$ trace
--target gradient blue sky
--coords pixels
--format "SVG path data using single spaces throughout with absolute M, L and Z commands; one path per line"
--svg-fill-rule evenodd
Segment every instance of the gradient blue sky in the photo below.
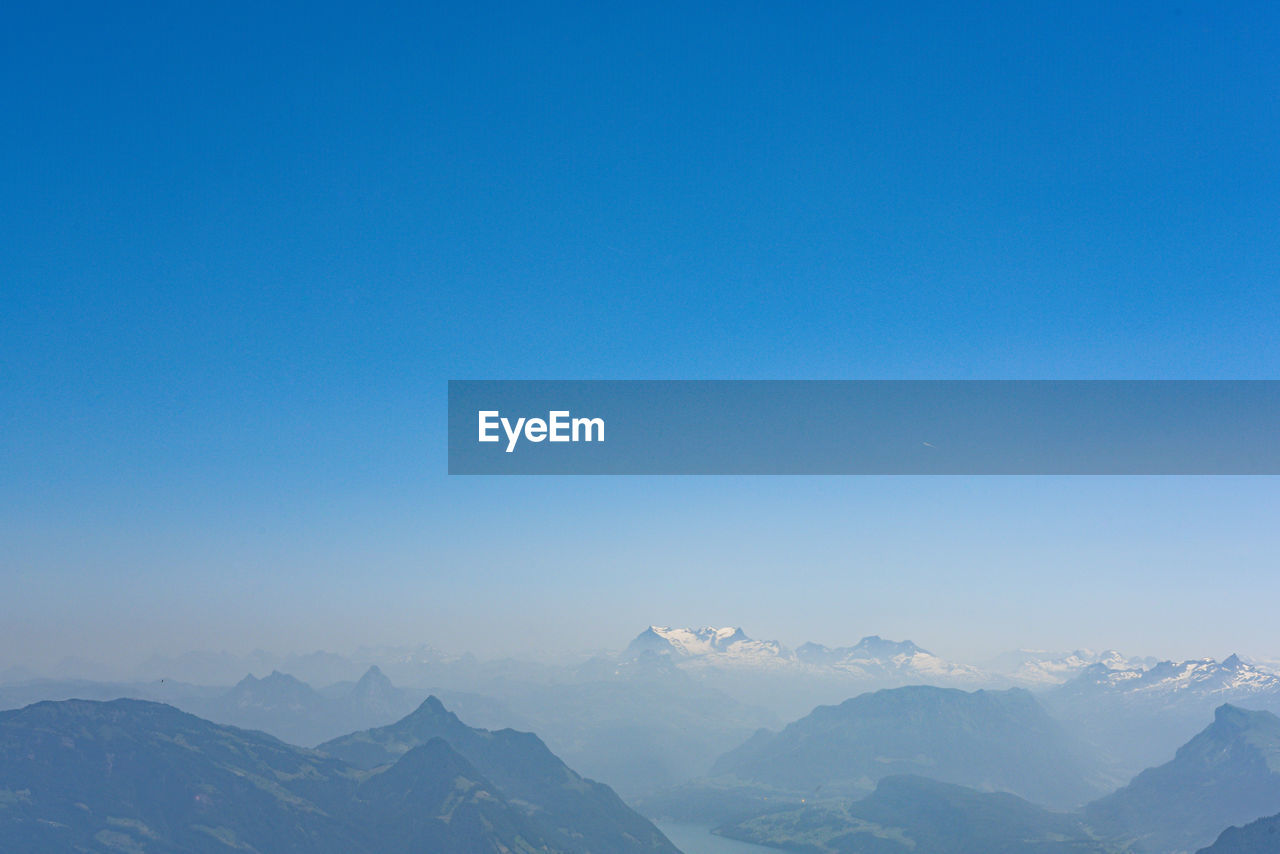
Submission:
M 705 4 L 334 5 L 312 4 L 27 4 L 8 10 L 0 48 L 0 581 L 0 662 L 42 664 L 65 655 L 121 661 L 162 649 L 347 649 L 365 642 L 420 642 L 489 654 L 618 646 L 648 623 L 741 623 L 755 636 L 836 643 L 879 632 L 964 658 L 1018 646 L 1112 646 L 1158 656 L 1280 655 L 1273 610 L 1280 588 L 1279 488 L 1275 478 L 449 479 L 445 474 L 444 399 L 448 378 L 1280 378 L 1280 12 L 1271 4 Z

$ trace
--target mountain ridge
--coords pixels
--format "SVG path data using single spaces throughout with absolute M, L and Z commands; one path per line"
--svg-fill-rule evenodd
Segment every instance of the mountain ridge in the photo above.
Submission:
M 519 801 L 536 805 L 541 816 L 549 819 L 539 825 L 548 837 L 568 846 L 577 837 L 595 851 L 630 852 L 653 851 L 675 853 L 669 842 L 646 820 L 630 810 L 610 787 L 580 776 L 556 757 L 536 735 L 507 728 L 494 731 L 468 727 L 434 696 L 429 696 L 416 710 L 396 723 L 344 736 L 321 745 L 317 750 L 366 770 L 395 765 L 409 752 L 437 738 L 445 741 L 503 791 Z M 579 826 L 569 827 L 548 818 L 568 814 L 579 816 Z
M 728 776 L 801 793 L 819 788 L 866 793 L 882 778 L 896 774 L 924 774 L 939 780 L 986 790 L 1005 790 L 1037 803 L 1072 808 L 1098 794 L 1102 785 L 1091 777 L 1090 758 L 1025 689 L 967 691 L 929 686 L 910 686 L 861 694 L 834 706 L 820 706 L 777 733 L 760 732 L 716 761 L 710 776 Z
M 1225 827 L 1243 824 L 1280 811 L 1280 717 L 1266 711 L 1244 709 L 1228 703 L 1216 708 L 1213 722 L 1177 750 L 1172 760 L 1141 772 L 1122 788 L 1085 806 L 1084 815 L 1093 827 L 1113 837 L 1130 839 L 1135 852 L 1194 851 L 1213 842 Z
M 482 759 L 505 779 L 499 785 L 444 738 L 431 738 L 405 748 L 393 763 L 369 772 L 323 752 L 293 746 L 260 732 L 217 724 L 162 704 L 136 700 L 44 702 L 0 714 L 0 841 L 5 854 L 56 854 L 91 851 L 211 852 L 235 849 L 286 854 L 418 854 L 423 850 L 511 854 L 587 854 L 592 851 L 677 853 L 652 824 L 628 809 L 605 785 L 584 782 L 530 734 L 519 734 L 494 746 Z M 556 778 L 580 785 L 579 797 L 537 797 Z M 436 701 L 427 713 L 451 721 L 459 734 L 470 730 Z

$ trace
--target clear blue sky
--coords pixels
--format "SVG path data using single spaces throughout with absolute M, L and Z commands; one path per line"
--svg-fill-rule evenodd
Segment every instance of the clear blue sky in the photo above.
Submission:
M 444 475 L 445 380 L 457 378 L 1280 378 L 1280 14 L 1272 4 L 758 4 L 581 5 L 314 4 L 22 4 L 9 10 L 0 45 L 0 580 L 0 665 L 75 655 L 108 660 L 176 648 L 350 648 L 364 641 L 422 642 L 488 653 L 620 644 L 649 622 L 742 622 L 753 635 L 841 642 L 875 631 L 964 656 L 1020 645 L 1113 645 L 1156 655 L 1280 654 L 1272 617 L 1280 586 L 1275 479 L 450 479 Z

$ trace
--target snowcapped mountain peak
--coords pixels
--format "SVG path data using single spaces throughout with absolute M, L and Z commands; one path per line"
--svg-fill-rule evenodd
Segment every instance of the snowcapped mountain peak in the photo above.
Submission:
M 1234 654 L 1220 662 L 1212 658 L 1157 662 L 1148 668 L 1132 665 L 1115 667 L 1104 661 L 1100 661 L 1083 670 L 1076 679 L 1064 687 L 1070 691 L 1120 690 L 1132 695 L 1243 698 L 1261 694 L 1280 694 L 1280 677 L 1265 668 L 1245 662 Z
M 1000 673 L 1016 684 L 1034 688 L 1064 684 L 1072 679 L 1085 674 L 1091 674 L 1086 678 L 1093 679 L 1103 678 L 1098 674 L 1109 672 L 1125 672 L 1157 664 L 1152 660 L 1127 657 L 1115 650 L 1107 650 L 1099 652 L 1084 647 L 1067 653 L 1062 653 L 1025 649 L 1001 656 L 992 666 Z
M 829 675 L 884 684 L 905 684 L 911 682 L 979 683 L 987 678 L 978 669 L 948 662 L 928 652 L 911 641 L 891 641 L 876 635 L 865 636 L 854 646 L 834 648 L 808 642 L 792 651 L 778 642 L 751 639 L 740 627 L 679 628 L 667 626 L 650 626 L 632 641 L 623 656 L 625 660 L 635 660 L 647 655 L 665 656 L 682 668 L 758 669 L 763 668 Z
M 1127 657 L 1115 650 L 1107 650 L 1094 656 L 1094 660 L 1111 668 L 1120 669 L 1133 666 L 1135 662 L 1131 659 Z M 1092 656 L 1092 653 L 1087 653 Z
M 757 641 L 748 637 L 740 627 L 724 627 L 678 628 L 666 626 L 650 626 L 629 644 L 626 656 L 633 658 L 645 652 L 653 652 L 686 659 L 714 656 L 734 658 L 749 657 L 784 657 L 790 654 L 775 641 Z
M 886 640 L 877 635 L 871 635 L 862 638 L 852 650 L 874 657 L 899 656 L 899 655 L 912 656 L 919 654 L 932 655 L 910 640 L 896 641 Z

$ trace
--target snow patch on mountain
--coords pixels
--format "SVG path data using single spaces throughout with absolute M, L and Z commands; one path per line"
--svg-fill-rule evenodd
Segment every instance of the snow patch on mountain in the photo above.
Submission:
M 623 660 L 636 660 L 643 656 L 665 656 L 682 669 L 763 669 L 834 675 L 857 679 L 885 681 L 938 681 L 980 683 L 989 679 L 979 668 L 950 662 L 923 649 L 911 641 L 891 641 L 874 635 L 865 637 L 853 646 L 835 648 L 808 642 L 793 650 L 778 642 L 751 639 L 740 627 L 683 628 L 664 626 L 650 626 L 633 640 L 622 656 Z
M 752 640 L 738 627 L 726 627 L 676 628 L 664 626 L 650 626 L 632 641 L 623 658 L 635 658 L 644 653 L 667 655 L 678 661 L 713 661 L 719 664 L 769 665 L 778 662 L 794 662 L 794 654 L 777 642 Z
M 1280 675 L 1265 667 L 1248 663 L 1235 654 L 1221 661 L 1209 658 L 1177 662 L 1163 661 L 1148 668 L 1136 667 L 1113 667 L 1102 661 L 1087 668 L 1063 689 L 1078 693 L 1103 692 L 1120 693 L 1135 699 L 1159 699 L 1165 702 L 1181 698 L 1212 699 L 1222 702 L 1263 695 L 1280 695 Z
M 991 670 L 1005 677 L 1012 683 L 1030 688 L 1047 687 L 1064 684 L 1091 667 L 1100 665 L 1113 670 L 1140 670 L 1155 664 L 1156 660 L 1128 657 L 1114 650 L 1098 652 L 1087 649 L 1079 649 L 1066 653 L 1024 649 L 1003 655 L 989 665 Z

